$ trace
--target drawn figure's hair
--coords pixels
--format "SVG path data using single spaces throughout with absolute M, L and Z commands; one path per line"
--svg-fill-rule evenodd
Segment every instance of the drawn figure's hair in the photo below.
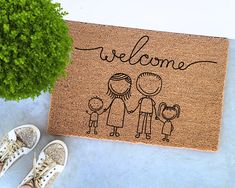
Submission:
M 138 77 L 139 78 L 145 76 L 154 76 L 158 78 L 160 80 L 162 80 L 160 76 L 154 73 L 150 72 L 145 72 L 141 73 Z
M 107 95 L 109 95 L 112 99 L 117 98 L 123 99 L 124 101 L 129 99 L 131 95 L 131 88 L 132 82 L 131 78 L 127 74 L 121 73 L 117 73 L 113 75 L 112 75 L 108 82 L 108 88 Z M 122 81 L 120 80 L 124 80 L 131 85 L 130 86 L 124 93 L 119 93 L 115 91 L 111 88 L 110 87 L 110 81 Z
M 89 102 L 93 100 L 94 99 L 96 99 L 102 102 L 103 103 L 102 99 L 100 98 L 101 97 L 95 96 L 90 98 Z
M 177 104 L 176 104 L 172 106 L 174 107 L 172 108 L 175 108 L 177 113 L 177 116 L 175 117 L 179 118 L 180 112 L 180 106 Z

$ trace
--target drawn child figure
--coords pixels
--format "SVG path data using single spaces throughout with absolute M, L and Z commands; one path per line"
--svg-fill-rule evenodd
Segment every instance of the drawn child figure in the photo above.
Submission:
M 167 106 L 167 104 L 163 102 L 159 105 L 158 112 L 158 116 L 156 116 L 156 119 L 161 121 L 163 124 L 161 133 L 164 135 L 164 138 L 161 140 L 169 142 L 169 137 L 174 129 L 174 127 L 172 123 L 172 120 L 176 118 L 179 118 L 180 112 L 180 106 L 176 104 L 172 106 Z M 160 118 L 161 116 L 164 120 L 163 122 Z
M 137 138 L 139 138 L 141 134 L 145 133 L 146 135 L 146 139 L 150 139 L 151 137 L 151 131 L 152 117 L 154 112 L 156 115 L 156 104 L 152 97 L 156 95 L 161 91 L 162 87 L 162 80 L 160 76 L 154 73 L 148 72 L 144 72 L 139 75 L 137 79 L 136 84 L 137 89 L 144 97 L 141 98 L 138 103 L 137 107 L 132 111 L 131 110 L 132 113 L 136 111 L 139 107 L 139 116 L 137 128 L 137 132 L 135 136 Z
M 90 116 L 89 123 L 89 131 L 88 129 L 87 134 L 90 134 L 91 132 L 92 126 L 94 129 L 94 134 L 96 135 L 98 133 L 96 129 L 97 129 L 98 125 L 99 114 L 100 116 L 104 111 L 101 112 L 100 110 L 103 108 L 103 103 L 102 99 L 101 99 L 98 97 L 94 97 L 90 99 L 88 103 L 88 106 L 91 112 L 90 113 L 87 109 L 86 114 L 87 112 Z
M 125 103 L 130 97 L 131 95 L 131 89 L 132 81 L 130 77 L 126 74 L 122 73 L 117 73 L 113 75 L 112 75 L 108 82 L 108 88 L 107 95 L 111 96 L 112 101 L 109 106 L 105 109 L 103 110 L 105 111 L 109 110 L 107 118 L 107 126 L 113 127 L 112 128 L 112 132 L 111 130 L 110 136 L 114 136 L 118 137 L 121 135 L 118 131 L 119 128 L 123 128 L 124 127 L 124 123 L 126 111 L 129 115 L 130 111 L 129 112 Z

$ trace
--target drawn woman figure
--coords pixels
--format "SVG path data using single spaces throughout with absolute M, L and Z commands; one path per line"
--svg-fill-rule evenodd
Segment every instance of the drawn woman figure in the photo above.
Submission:
M 107 118 L 107 126 L 111 126 L 112 127 L 112 131 L 109 136 L 116 136 L 116 137 L 120 136 L 119 131 L 118 133 L 118 128 L 123 128 L 124 124 L 124 121 L 126 112 L 130 113 L 127 108 L 125 101 L 129 99 L 131 95 L 131 89 L 132 81 L 130 77 L 126 74 L 122 73 L 117 73 L 112 76 L 111 77 L 108 82 L 108 88 L 107 95 L 111 96 L 112 101 L 109 106 L 105 109 L 104 108 L 105 111 L 109 110 Z

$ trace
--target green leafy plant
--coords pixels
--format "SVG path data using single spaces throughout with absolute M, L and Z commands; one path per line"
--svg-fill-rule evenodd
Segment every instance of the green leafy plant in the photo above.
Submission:
M 0 0 L 0 97 L 9 100 L 17 100 L 24 99 L 29 97 L 33 98 L 39 95 L 43 91 L 51 91 L 56 81 L 60 76 L 65 75 L 65 69 L 70 62 L 70 57 L 72 41 L 68 29 L 66 22 L 63 20 L 63 16 L 67 14 L 58 3 L 52 3 L 51 0 Z

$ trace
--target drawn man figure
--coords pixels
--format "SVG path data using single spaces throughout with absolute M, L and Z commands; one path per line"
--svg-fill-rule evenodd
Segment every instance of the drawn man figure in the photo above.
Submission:
M 156 95 L 161 91 L 162 85 L 162 80 L 160 76 L 154 73 L 148 72 L 144 72 L 139 75 L 137 79 L 136 84 L 137 90 L 145 97 L 142 97 L 139 101 L 137 106 L 132 112 L 136 111 L 139 107 L 139 116 L 137 128 L 137 133 L 134 137 L 139 138 L 142 133 L 146 134 L 146 139 L 150 139 L 151 137 L 151 127 L 152 119 L 154 112 L 156 116 L 156 104 L 152 97 Z

